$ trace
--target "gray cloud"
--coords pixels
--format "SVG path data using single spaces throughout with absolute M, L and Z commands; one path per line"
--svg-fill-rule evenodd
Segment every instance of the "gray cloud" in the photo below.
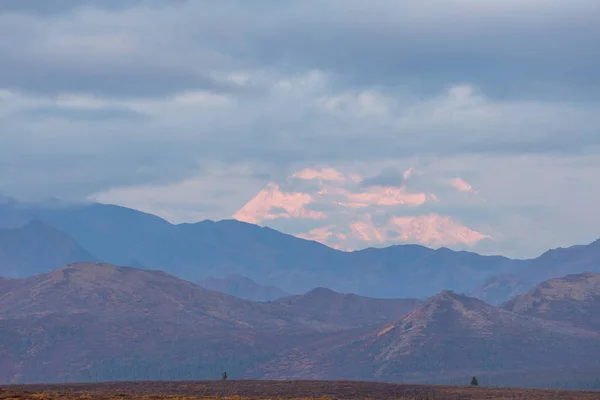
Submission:
M 100 1 L 92 0 L 48 0 L 44 1 L 30 0 L 3 0 L 0 4 L 0 13 L 6 12 L 29 13 L 36 15 L 49 15 L 62 13 L 71 11 L 78 8 L 87 7 L 100 8 L 110 10 L 119 10 L 134 7 L 140 5 L 143 1 L 147 4 L 158 4 L 153 0 L 129 0 L 125 2 L 118 0 L 104 0 Z
M 481 88 L 495 97 L 519 98 L 540 96 L 558 98 L 599 98 L 598 85 L 588 86 L 591 81 L 598 83 L 600 78 L 594 72 L 600 65 L 600 56 L 596 50 L 595 37 L 600 36 L 600 14 L 595 1 L 581 1 L 571 8 L 553 0 L 540 4 L 532 2 L 509 3 L 505 6 L 495 1 L 479 5 L 473 2 L 438 2 L 432 7 L 409 1 L 400 2 L 372 1 L 367 8 L 362 1 L 328 1 L 318 14 L 306 12 L 307 2 L 301 6 L 276 8 L 273 12 L 277 17 L 258 34 L 261 40 L 256 41 L 259 53 L 274 62 L 284 60 L 289 64 L 336 70 L 356 84 L 411 85 L 431 94 L 449 82 L 478 82 Z M 300 21 L 312 28 L 306 30 Z M 345 13 L 338 12 L 343 5 Z
M 374 176 L 366 178 L 362 180 L 361 185 L 365 187 L 372 186 L 399 186 L 406 182 L 403 177 L 404 171 L 397 168 L 389 167 L 378 174 Z
M 6 48 L 23 46 L 10 41 L 3 49 L 7 78 L 3 83 L 13 83 L 39 90 L 60 89 L 44 78 L 54 74 L 67 89 L 86 90 L 125 86 L 123 90 L 151 96 L 162 92 L 180 90 L 184 87 L 209 87 L 215 83 L 205 76 L 197 75 L 199 69 L 269 68 L 288 72 L 318 69 L 334 72 L 340 84 L 358 87 L 377 86 L 392 90 L 405 90 L 432 95 L 450 83 L 475 82 L 487 93 L 497 98 L 539 98 L 561 100 L 600 100 L 600 79 L 595 71 L 600 70 L 600 55 L 596 50 L 596 38 L 600 36 L 600 16 L 595 0 L 582 0 L 567 6 L 558 1 L 505 3 L 494 1 L 481 5 L 471 2 L 438 2 L 431 8 L 410 0 L 395 2 L 377 0 L 367 3 L 355 0 L 340 0 L 293 2 L 256 1 L 251 4 L 238 1 L 225 3 L 213 2 L 96 2 L 80 0 L 75 1 L 10 1 L 3 6 L 14 12 L 32 12 L 49 13 L 47 18 L 62 22 L 57 27 L 29 18 L 21 19 L 12 36 L 19 32 L 24 41 L 46 33 L 89 36 L 100 31 L 131 39 L 135 48 L 121 65 L 82 66 L 84 59 L 73 65 L 57 62 L 47 73 L 49 66 L 30 61 L 50 57 L 39 49 L 20 49 L 21 58 L 13 59 L 15 51 Z M 84 30 L 76 18 L 87 23 L 89 30 Z M 101 6 L 102 12 L 92 12 Z
M 253 98 L 228 94 L 226 105 L 213 107 L 211 98 L 190 105 L 171 98 L 119 100 L 103 99 L 97 105 L 94 97 L 64 101 L 59 98 L 39 98 L 35 96 L 8 97 L 3 101 L 14 111 L 3 117 L 2 147 L 0 153 L 3 161 L 22 166 L 14 170 L 22 173 L 50 173 L 56 159 L 56 177 L 63 172 L 58 166 L 64 157 L 90 165 L 86 160 L 108 156 L 111 160 L 98 175 L 99 181 L 89 177 L 78 182 L 77 191 L 92 193 L 112 186 L 182 179 L 196 173 L 203 163 L 211 161 L 262 164 L 270 177 L 289 174 L 293 165 L 338 164 L 353 160 L 371 160 L 468 154 L 561 154 L 590 152 L 600 143 L 598 115 L 593 108 L 579 109 L 571 104 L 501 103 L 467 94 L 465 99 L 456 99 L 452 95 L 412 104 L 407 108 L 390 102 L 388 112 L 380 116 L 356 116 L 361 108 L 329 112 L 316 105 L 323 96 L 330 99 L 347 96 L 344 91 L 339 95 L 327 86 L 312 93 L 302 93 L 298 99 L 293 91 L 283 94 L 270 93 Z M 367 180 L 365 184 L 395 184 L 401 175 L 400 171 L 388 170 Z M 19 153 L 27 155 L 31 142 L 36 144 L 35 160 L 47 160 L 43 167 L 38 163 L 23 165 L 25 158 L 16 157 Z M 24 186 L 31 182 L 30 190 L 40 190 L 35 181 L 15 178 Z M 40 125 L 39 117 L 62 117 Z M 348 101 L 357 102 L 353 94 Z
M 114 107 L 110 107 L 97 109 L 81 109 L 64 107 L 50 106 L 45 107 L 33 108 L 17 113 L 16 116 L 20 118 L 34 118 L 38 119 L 55 118 L 60 118 L 77 121 L 98 121 L 142 119 L 147 118 L 145 114 L 128 109 Z
M 158 97 L 188 90 L 207 90 L 225 92 L 234 90 L 231 86 L 220 84 L 211 78 L 176 68 L 163 67 L 152 65 L 123 66 L 122 68 L 93 67 L 85 68 L 58 66 L 47 63 L 43 69 L 35 65 L 36 60 L 7 60 L 0 65 L 0 87 L 17 89 L 34 94 L 57 94 L 61 92 L 82 93 L 92 93 L 99 96 L 124 97 Z
M 222 187 L 227 200 L 216 215 L 229 215 L 267 180 L 281 182 L 283 189 L 304 190 L 315 182 L 287 182 L 286 177 L 300 166 L 347 165 L 347 173 L 362 162 L 366 185 L 399 185 L 407 159 L 420 160 L 419 168 L 434 169 L 438 159 L 462 160 L 462 167 L 439 174 L 441 180 L 463 175 L 471 183 L 472 156 L 483 156 L 494 161 L 481 168 L 488 173 L 511 157 L 554 158 L 547 168 L 562 177 L 563 159 L 573 163 L 600 153 L 600 54 L 596 49 L 600 23 L 596 0 L 583 0 L 570 4 L 556 0 L 494 1 L 485 2 L 432 0 L 427 7 L 418 1 L 309 0 L 300 2 L 260 1 L 181 1 L 3 0 L 0 9 L 0 192 L 21 196 L 82 198 L 114 188 L 169 185 L 201 176 L 201 185 Z M 446 204 L 449 212 L 471 223 L 492 218 L 474 209 L 461 211 Z M 462 194 L 437 183 L 436 193 L 453 206 L 464 200 Z M 180 205 L 187 219 L 215 209 L 211 204 Z M 523 209 L 507 210 L 501 190 L 489 202 L 503 214 L 524 213 Z M 504 182 L 499 186 L 517 192 L 540 182 Z M 432 182 L 416 177 L 408 182 L 410 190 L 424 190 Z M 231 186 L 206 178 L 214 175 L 235 181 Z M 574 188 L 597 196 L 590 182 Z M 540 207 L 533 194 L 521 206 Z M 161 205 L 179 218 L 172 200 Z M 244 169 L 233 177 L 223 165 Z M 514 218 L 510 224 L 526 223 Z

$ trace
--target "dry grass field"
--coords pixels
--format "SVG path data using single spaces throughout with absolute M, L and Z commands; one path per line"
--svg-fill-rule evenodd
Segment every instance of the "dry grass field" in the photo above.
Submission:
M 336 381 L 332 382 L 318 381 L 203 381 L 191 382 L 123 382 L 88 384 L 22 385 L 0 386 L 0 399 L 53 400 L 97 399 L 102 400 L 127 400 L 132 399 L 165 400 L 185 399 L 190 400 L 267 400 L 274 399 L 323 400 L 328 399 L 391 400 L 490 400 L 513 399 L 531 400 L 554 399 L 567 400 L 600 399 L 600 392 L 568 391 L 530 389 L 479 388 L 420 385 L 406 385 L 366 382 Z

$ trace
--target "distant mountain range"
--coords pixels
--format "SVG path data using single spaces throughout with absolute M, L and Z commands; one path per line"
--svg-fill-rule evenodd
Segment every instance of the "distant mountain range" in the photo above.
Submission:
M 597 323 L 600 300 L 600 274 L 584 273 L 542 283 L 532 290 L 498 307 L 452 291 L 443 291 L 425 301 L 410 299 L 372 299 L 319 288 L 302 295 L 289 297 L 270 302 L 255 302 L 212 291 L 162 272 L 98 263 L 76 263 L 28 279 L 0 279 L 0 382 L 42 382 L 150 379 L 199 379 L 218 378 L 224 369 L 234 378 L 305 378 L 467 383 L 474 374 L 486 385 L 509 385 L 600 388 L 600 334 Z
M 399 318 L 421 304 L 422 300 L 412 299 L 380 299 L 364 297 L 353 294 L 343 294 L 324 288 L 316 288 L 302 295 L 293 296 L 280 299 L 273 302 L 276 306 L 291 310 L 296 309 L 305 310 L 310 315 L 318 317 L 328 321 L 337 321 L 344 326 L 358 328 L 368 326 L 377 327 L 393 319 Z
M 243 299 L 263 302 L 270 301 L 285 297 L 292 295 L 279 289 L 274 286 L 269 286 L 261 285 L 254 281 L 238 274 L 234 274 L 223 278 L 208 278 L 199 282 L 199 285 L 205 288 L 223 293 L 229 294 Z
M 0 229 L 5 229 L 0 236 L 0 276 L 24 277 L 46 272 L 73 261 L 98 261 L 161 270 L 192 282 L 198 282 L 217 276 L 239 275 L 268 287 L 273 286 L 286 293 L 304 293 L 316 287 L 326 287 L 339 292 L 382 298 L 425 298 L 447 289 L 476 296 L 493 304 L 499 304 L 547 279 L 585 271 L 600 272 L 600 240 L 588 245 L 552 250 L 535 259 L 515 260 L 499 256 L 483 256 L 473 253 L 442 248 L 435 250 L 417 245 L 401 245 L 380 249 L 373 248 L 351 252 L 339 251 L 315 242 L 280 233 L 275 230 L 233 220 L 174 225 L 156 216 L 119 206 L 99 204 L 64 204 L 60 202 L 44 205 L 23 204 L 7 200 L 0 203 Z M 258 294 L 254 299 L 267 299 L 277 295 Z M 231 293 L 232 287 L 213 288 Z
M 494 276 L 481 283 L 471 290 L 467 291 L 467 295 L 481 299 L 492 305 L 499 305 L 505 301 L 526 291 L 530 288 L 534 286 L 534 278 L 530 280 L 516 274 L 499 274 L 501 275 Z
M 79 245 L 73 238 L 58 230 L 37 220 L 26 223 L 23 227 L 11 229 L 0 229 L 0 275 L 8 278 L 28 277 L 38 273 L 50 271 L 58 266 L 78 261 L 96 261 L 97 259 Z

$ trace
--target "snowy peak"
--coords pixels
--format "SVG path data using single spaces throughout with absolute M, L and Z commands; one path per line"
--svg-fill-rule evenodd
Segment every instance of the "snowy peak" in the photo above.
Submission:
M 473 247 L 482 240 L 493 239 L 490 235 L 482 233 L 461 224 L 457 218 L 432 211 L 441 200 L 437 194 L 411 188 L 410 181 L 416 172 L 411 167 L 398 176 L 395 183 L 390 180 L 364 178 L 357 174 L 343 172 L 327 167 L 306 168 L 291 175 L 283 182 L 271 182 L 234 214 L 233 218 L 250 223 L 265 224 L 305 239 L 317 241 L 341 250 L 353 250 L 370 246 L 378 247 L 404 243 L 417 243 L 433 247 L 447 246 Z M 458 180 L 460 185 L 452 185 L 456 190 L 475 194 L 475 190 L 463 180 Z M 427 205 L 427 211 L 422 210 Z

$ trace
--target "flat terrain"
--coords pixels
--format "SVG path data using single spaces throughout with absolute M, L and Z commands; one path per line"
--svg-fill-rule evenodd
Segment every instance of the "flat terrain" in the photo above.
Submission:
M 18 385 L 0 386 L 0 399 L 47 399 L 158 399 L 250 400 L 271 399 L 356 399 L 391 400 L 400 399 L 461 400 L 465 399 L 480 400 L 521 399 L 525 400 L 548 399 L 600 399 L 600 392 L 568 391 L 524 389 L 484 388 L 392 384 L 369 382 L 331 381 L 242 381 L 138 382 L 129 382 L 39 385 Z

